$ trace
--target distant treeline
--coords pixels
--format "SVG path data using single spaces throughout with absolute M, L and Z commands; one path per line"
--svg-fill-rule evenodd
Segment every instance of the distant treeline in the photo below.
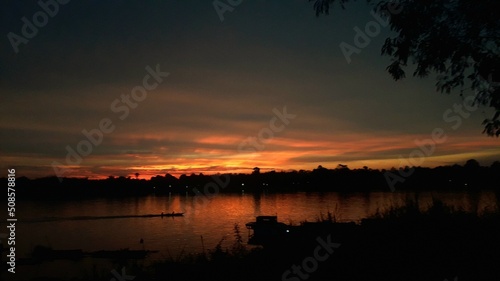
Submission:
M 131 177 L 117 177 L 111 176 L 106 179 L 95 180 L 84 178 L 63 178 L 61 182 L 57 177 L 49 177 L 34 179 L 23 177 L 17 178 L 16 183 L 17 199 L 47 197 L 54 198 L 73 197 L 77 198 L 101 196 L 105 197 L 138 196 L 153 194 L 184 193 L 209 195 L 219 193 L 290 192 L 306 191 L 323 192 L 335 191 L 340 192 L 354 192 L 391 191 L 390 186 L 394 187 L 396 191 L 411 190 L 475 190 L 494 189 L 500 192 L 500 162 L 496 162 L 488 167 L 480 166 L 476 160 L 470 160 L 463 166 L 457 165 L 432 168 L 414 167 L 407 167 L 403 169 L 377 170 L 366 167 L 359 169 L 350 169 L 344 164 L 332 169 L 319 166 L 311 171 L 307 170 L 280 172 L 273 171 L 267 172 L 261 172 L 256 166 L 251 174 L 228 174 L 206 175 L 200 174 L 182 175 L 178 178 L 168 174 L 164 176 L 155 176 L 148 180 Z

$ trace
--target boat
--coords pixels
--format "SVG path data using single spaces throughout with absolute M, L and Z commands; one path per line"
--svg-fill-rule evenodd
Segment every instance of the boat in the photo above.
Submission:
M 248 244 L 254 245 L 273 246 L 271 245 L 299 244 L 304 245 L 304 241 L 316 241 L 315 238 L 324 235 L 335 234 L 336 239 L 342 239 L 346 241 L 359 233 L 359 226 L 352 222 L 337 222 L 331 221 L 319 222 L 303 222 L 299 225 L 289 225 L 278 221 L 277 216 L 257 216 L 256 221 L 246 223 L 246 227 L 249 231 L 249 237 Z
M 163 217 L 163 216 L 168 217 L 177 217 L 182 216 L 185 214 L 183 213 L 174 213 L 176 212 L 168 213 L 164 213 L 162 212 L 160 216 Z
M 277 221 L 277 216 L 257 216 L 255 222 L 246 223 L 246 227 L 249 231 L 253 231 L 253 233 L 249 233 L 249 239 L 248 243 L 255 245 L 262 245 L 270 243 L 274 243 L 278 241 L 288 237 L 290 234 L 290 229 L 293 227 Z

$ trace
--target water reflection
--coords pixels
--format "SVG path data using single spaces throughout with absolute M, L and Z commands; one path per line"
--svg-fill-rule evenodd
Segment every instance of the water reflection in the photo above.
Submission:
M 222 194 L 208 199 L 183 195 L 153 196 L 137 198 L 99 199 L 81 201 L 61 202 L 20 201 L 18 213 L 19 222 L 17 232 L 19 244 L 17 249 L 20 256 L 24 256 L 37 244 L 46 245 L 58 249 L 82 249 L 86 251 L 123 249 L 121 248 L 140 249 L 144 247 L 161 252 L 154 258 L 164 258 L 167 254 L 175 255 L 181 252 L 200 252 L 202 248 L 200 238 L 203 235 L 206 248 L 213 248 L 221 239 L 226 238 L 231 242 L 235 222 L 241 226 L 261 215 L 277 215 L 280 222 L 299 224 L 302 221 L 314 221 L 330 212 L 340 221 L 356 221 L 393 206 L 403 205 L 407 199 L 417 199 L 422 209 L 430 205 L 433 199 L 439 199 L 450 206 L 468 211 L 483 210 L 487 208 L 495 208 L 497 198 L 493 192 L 465 193 L 426 192 L 418 193 L 395 193 L 375 192 L 373 193 L 353 193 L 347 194 L 329 193 L 257 194 Z M 135 217 L 93 220 L 58 220 L 56 219 L 83 216 L 97 217 L 132 216 L 173 212 L 185 212 L 184 217 L 163 217 L 139 218 Z M 144 244 L 138 243 L 143 238 Z

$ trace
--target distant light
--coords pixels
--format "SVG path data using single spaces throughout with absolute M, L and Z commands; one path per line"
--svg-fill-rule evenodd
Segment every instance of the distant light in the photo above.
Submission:
M 289 230 L 287 228 L 286 232 L 289 233 Z
M 244 183 L 243 183 L 240 185 L 244 186 Z
M 152 187 L 155 189 L 157 187 Z

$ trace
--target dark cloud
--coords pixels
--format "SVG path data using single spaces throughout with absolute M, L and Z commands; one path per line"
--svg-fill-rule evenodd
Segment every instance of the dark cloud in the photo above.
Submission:
M 434 128 L 442 127 L 450 138 L 429 161 L 429 165 L 462 160 L 475 154 L 489 162 L 500 155 L 493 142 L 480 134 L 478 127 L 487 114 L 477 111 L 455 130 L 443 118 L 443 113 L 461 101 L 460 97 L 436 94 L 433 79 L 408 79 L 395 83 L 385 71 L 388 59 L 380 56 L 380 46 L 389 30 L 383 30 L 349 65 L 338 48 L 341 41 L 353 41 L 353 26 L 363 26 L 372 19 L 370 7 L 363 3 L 351 3 L 346 11 L 336 11 L 334 16 L 316 18 L 309 1 L 245 1 L 231 12 L 226 12 L 222 23 L 210 1 L 72 1 L 59 7 L 58 13 L 26 44 L 19 45 L 19 53 L 15 53 L 6 34 L 10 32 L 22 35 L 22 16 L 31 20 L 40 7 L 36 1 L 8 1 L 2 3 L 0 70 L 0 143 L 3 166 L 15 165 L 25 170 L 26 175 L 53 174 L 52 161 L 64 162 L 67 146 L 75 147 L 85 138 L 81 132 L 98 128 L 100 120 L 108 117 L 116 127 L 113 133 L 103 135 L 103 140 L 82 163 L 75 173 L 95 175 L 126 174 L 139 169 L 144 174 L 197 171 L 212 172 L 250 169 L 258 164 L 264 168 L 313 168 L 322 162 L 333 165 L 338 162 L 361 166 L 366 163 L 379 167 L 398 166 L 398 154 L 406 154 L 414 148 L 414 140 L 428 138 Z M 146 66 L 157 66 L 172 74 L 133 109 L 123 121 L 110 105 L 142 84 Z M 265 149 L 249 156 L 238 151 L 238 145 L 248 137 L 257 137 L 275 115 L 272 109 L 285 107 L 298 117 L 265 143 Z M 466 155 L 460 142 L 472 144 Z

